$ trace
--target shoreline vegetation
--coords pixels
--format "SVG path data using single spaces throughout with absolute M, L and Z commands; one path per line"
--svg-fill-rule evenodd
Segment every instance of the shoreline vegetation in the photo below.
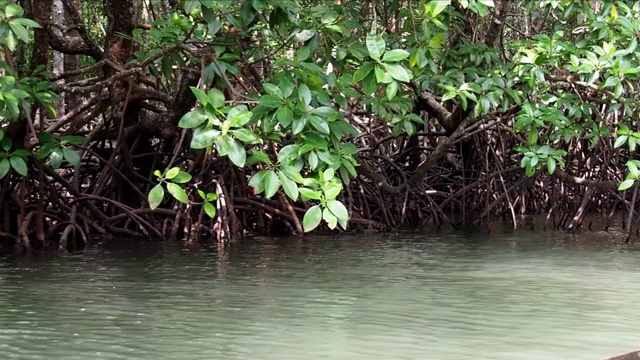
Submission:
M 593 213 L 608 221 L 619 220 L 629 242 L 638 232 L 638 195 L 640 168 L 636 147 L 640 142 L 638 95 L 640 68 L 637 36 L 640 32 L 640 1 L 499 0 L 385 1 L 264 0 L 228 1 L 123 0 L 119 1 L 78 0 L 0 1 L 0 72 L 0 235 L 25 252 L 80 248 L 92 235 L 194 240 L 207 239 L 223 244 L 246 233 L 286 235 L 323 231 L 478 228 L 495 219 L 527 226 L 530 217 L 545 217 L 544 229 L 574 232 L 593 227 L 584 218 Z

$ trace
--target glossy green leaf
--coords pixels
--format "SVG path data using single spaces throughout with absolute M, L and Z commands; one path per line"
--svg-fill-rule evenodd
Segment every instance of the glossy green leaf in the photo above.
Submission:
M 190 174 L 184 171 L 180 170 L 176 176 L 171 179 L 172 182 L 177 183 L 187 183 L 187 182 L 191 181 L 192 177 Z
M 167 184 L 166 182 L 167 191 L 177 200 L 182 203 L 187 203 L 188 201 L 188 197 L 184 189 L 180 186 L 174 183 L 168 182 Z
M 277 109 L 276 113 L 276 117 L 279 123 L 285 127 L 288 127 L 293 121 L 293 111 L 288 106 L 284 106 Z
M 198 109 L 190 111 L 183 116 L 180 120 L 178 124 L 179 127 L 188 129 L 195 128 L 204 123 L 207 119 L 207 115 L 203 109 Z
M 207 203 L 204 203 L 203 208 L 204 211 L 207 215 L 208 216 L 213 219 L 216 215 L 216 209 L 214 205 L 209 202 L 205 202 Z
M 305 198 L 307 199 L 320 200 L 322 197 L 322 192 L 303 187 L 298 188 L 300 194 Z
M 401 61 L 408 58 L 410 54 L 408 51 L 400 49 L 395 49 L 389 51 L 385 53 L 382 59 L 382 61 L 387 62 L 396 62 Z
M 203 149 L 213 145 L 216 140 L 216 138 L 220 135 L 220 131 L 215 129 L 203 130 L 199 128 L 194 131 L 194 133 L 190 145 L 191 148 L 196 149 Z
M 336 216 L 331 213 L 328 208 L 325 208 L 322 215 L 323 219 L 327 224 L 328 227 L 332 230 L 336 228 L 337 226 L 338 220 Z
M 309 105 L 310 104 L 312 99 L 310 90 L 305 84 L 301 84 L 298 88 L 298 92 L 300 101 L 305 105 Z
M 148 199 L 149 205 L 152 210 L 157 208 L 162 202 L 164 197 L 164 189 L 161 184 L 156 184 L 150 191 L 148 195 Z
M 10 162 L 8 158 L 2 158 L 4 159 L 0 159 L 0 179 L 4 178 L 7 174 L 9 171 L 11 166 Z
M 262 151 L 258 150 L 252 150 L 252 155 L 258 159 L 259 161 L 270 165 L 272 162 L 268 155 Z
M 391 64 L 385 63 L 384 66 L 388 73 L 396 80 L 403 82 L 409 82 L 411 79 L 410 75 L 406 69 L 401 65 L 397 64 Z
M 618 189 L 619 191 L 623 191 L 628 189 L 635 184 L 635 180 L 631 179 L 626 179 L 619 185 Z
M 266 175 L 269 170 L 264 169 L 259 171 L 250 177 L 248 185 L 255 189 L 256 193 L 262 193 L 265 189 L 265 183 L 264 179 Z
M 250 130 L 249 130 L 245 128 L 241 128 L 239 129 L 235 129 L 230 131 L 233 136 L 244 143 L 249 144 L 255 144 L 260 142 L 260 138 Z
M 327 202 L 327 208 L 339 219 L 348 219 L 349 217 L 348 212 L 346 208 L 343 203 L 337 200 L 330 200 L 328 201 Z
M 228 114 L 227 118 L 231 123 L 231 125 L 235 127 L 239 127 L 243 126 L 248 123 L 251 119 L 253 115 L 247 108 L 246 105 L 240 105 L 231 109 Z
M 167 179 L 172 179 L 176 177 L 180 172 L 180 168 L 176 167 L 173 167 L 166 172 L 165 177 Z
M 309 232 L 315 229 L 320 223 L 322 219 L 322 210 L 319 205 L 314 205 L 307 210 L 304 216 L 303 221 L 303 228 L 305 232 Z
M 210 100 L 206 93 L 199 89 L 199 88 L 191 86 L 190 88 L 192 92 L 196 98 L 199 102 L 201 104 L 205 107 L 208 103 L 209 105 Z
M 272 170 L 268 170 L 264 177 L 265 198 L 271 198 L 276 194 L 280 187 L 280 182 L 277 174 Z
M 49 158 L 49 160 L 52 168 L 55 169 L 61 168 L 60 167 L 64 159 L 63 153 L 62 152 L 60 148 L 56 148 L 50 153 Z
M 299 195 L 297 183 L 291 179 L 283 172 L 279 170 L 278 177 L 283 189 L 286 195 L 294 201 L 297 201 Z
M 326 120 L 318 116 L 312 115 L 308 117 L 309 123 L 317 130 L 325 134 L 330 134 L 330 130 L 329 125 Z
M 374 59 L 379 59 L 384 52 L 386 46 L 385 41 L 381 36 L 374 33 L 368 33 L 366 39 L 366 46 L 370 56 Z
M 209 103 L 215 108 L 220 108 L 224 106 L 224 104 L 225 98 L 223 93 L 217 89 L 210 89 L 208 93 Z
M 81 160 L 78 153 L 75 151 L 69 148 L 64 147 L 66 148 L 61 148 L 64 158 L 68 163 L 74 166 L 79 166 Z
M 225 136 L 225 140 L 221 143 L 228 144 L 227 155 L 232 162 L 237 166 L 241 168 L 244 167 L 246 160 L 246 151 L 243 145 L 238 141 Z M 226 140 L 227 139 L 231 139 L 231 141 Z

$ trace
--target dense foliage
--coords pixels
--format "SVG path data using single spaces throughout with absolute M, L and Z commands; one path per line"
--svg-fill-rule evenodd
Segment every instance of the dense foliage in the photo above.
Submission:
M 640 162 L 634 156 L 640 137 L 638 105 L 640 2 L 548 0 L 538 1 L 477 0 L 399 1 L 248 0 L 239 2 L 206 0 L 40 1 L 0 1 L 0 43 L 4 50 L 0 83 L 0 158 L 2 231 L 15 234 L 26 249 L 83 240 L 93 233 L 195 238 L 204 233 L 214 234 L 220 242 L 240 235 L 245 231 L 302 233 L 322 227 L 345 230 L 360 227 L 393 228 L 481 222 L 494 215 L 508 216 L 516 226 L 517 215 L 546 212 L 553 226 L 576 230 L 588 211 L 625 211 L 627 231 L 634 229 Z

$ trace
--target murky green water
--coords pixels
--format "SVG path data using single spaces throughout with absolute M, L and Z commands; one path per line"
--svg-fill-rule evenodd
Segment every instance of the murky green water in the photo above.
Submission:
M 181 249 L 177 245 L 157 243 L 128 250 L 121 244 L 98 246 L 81 255 L 43 259 L 8 259 L 0 262 L 0 359 L 435 359 L 450 360 L 467 359 L 596 360 L 640 347 L 640 252 L 622 245 L 595 245 L 582 237 L 525 232 L 489 237 L 466 237 L 461 235 L 419 236 L 369 236 L 279 241 L 263 240 L 222 252 L 211 249 Z

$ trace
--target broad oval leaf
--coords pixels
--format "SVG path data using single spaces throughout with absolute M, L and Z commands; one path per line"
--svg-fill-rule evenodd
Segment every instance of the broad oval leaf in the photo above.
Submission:
M 179 171 L 179 173 L 174 177 L 171 180 L 176 183 L 186 183 L 190 181 L 191 181 L 192 177 L 188 172 L 183 171 Z
M 1 160 L 0 161 L 0 179 L 4 178 L 6 176 L 10 169 L 11 165 L 9 159 L 5 158 Z
M 330 200 L 328 201 L 327 202 L 327 207 L 338 219 L 342 220 L 346 220 L 349 218 L 348 211 L 342 202 L 341 202 L 337 200 Z
M 265 198 L 270 198 L 274 196 L 277 192 L 281 185 L 277 174 L 272 170 L 268 170 L 264 177 Z
M 213 129 L 203 130 L 199 128 L 194 131 L 194 133 L 190 145 L 191 148 L 196 149 L 202 149 L 206 148 L 210 146 L 215 142 L 217 137 L 220 135 L 220 131 Z
M 260 142 L 260 138 L 255 134 L 251 131 L 245 128 L 238 128 L 240 129 L 235 129 L 230 131 L 236 139 L 237 139 L 247 144 L 255 144 Z
M 312 190 L 308 188 L 299 188 L 299 192 L 303 197 L 307 199 L 320 200 L 322 195 L 323 194 L 319 191 Z
M 206 106 L 209 102 L 209 98 L 206 93 L 199 89 L 199 88 L 191 86 L 190 88 L 192 92 L 199 102 L 204 106 Z
M 618 189 L 619 191 L 623 191 L 628 189 L 635 184 L 635 180 L 631 179 L 626 179 L 619 185 Z
M 303 228 L 305 232 L 309 232 L 315 229 L 320 223 L 322 219 L 322 210 L 319 205 L 315 205 L 308 209 L 304 216 L 303 221 Z
M 385 62 L 396 62 L 401 61 L 408 58 L 410 54 L 408 51 L 400 49 L 395 49 L 389 51 L 385 53 L 382 60 Z
M 395 79 L 402 82 L 409 82 L 411 79 L 409 72 L 401 65 L 397 64 L 391 64 L 385 63 L 384 66 L 388 73 Z
M 165 177 L 167 179 L 172 179 L 176 177 L 180 172 L 180 168 L 176 167 L 173 167 L 166 172 Z
M 246 151 L 243 145 L 238 141 L 232 138 L 231 146 L 227 155 L 232 162 L 237 166 L 241 168 L 245 166 L 246 160 Z
M 374 33 L 368 33 L 366 39 L 366 46 L 370 56 L 374 59 L 379 59 L 384 52 L 386 46 L 385 41 L 381 36 Z
M 203 208 L 204 212 L 211 218 L 213 219 L 216 215 L 216 209 L 214 205 L 209 202 L 205 202 L 207 203 L 204 203 Z
M 74 166 L 79 166 L 80 164 L 80 157 L 77 152 L 71 149 L 64 147 L 65 148 L 61 148 L 64 158 L 67 162 Z
M 161 184 L 157 184 L 157 185 L 153 187 L 150 191 L 148 195 L 148 199 L 149 205 L 152 210 L 157 208 L 161 203 L 164 197 L 164 189 Z
M 252 119 L 253 113 L 249 111 L 245 105 L 240 105 L 231 109 L 228 114 L 227 117 L 233 127 L 240 127 L 245 125 Z
M 314 115 L 309 115 L 311 116 L 308 116 L 309 121 L 314 128 L 319 131 L 325 134 L 330 134 L 330 130 L 328 122 L 324 119 L 318 116 Z
M 338 221 L 337 217 L 330 212 L 328 208 L 323 209 L 323 219 L 327 224 L 328 227 L 332 230 L 336 228 L 337 226 Z
M 297 201 L 299 194 L 297 183 L 290 179 L 287 176 L 284 172 L 280 171 L 278 173 L 278 177 L 285 193 L 290 198 L 294 201 Z
M 180 186 L 174 183 L 170 182 L 166 183 L 167 190 L 174 198 L 180 202 L 185 204 L 188 202 L 188 198 L 186 193 L 184 189 Z
M 20 157 L 15 156 L 11 156 L 9 159 L 11 164 L 11 167 L 19 174 L 23 176 L 26 176 L 28 172 L 27 165 L 25 161 Z
M 180 120 L 178 124 L 179 127 L 189 129 L 197 127 L 206 121 L 207 117 L 203 109 L 199 109 L 190 111 L 183 116 Z

